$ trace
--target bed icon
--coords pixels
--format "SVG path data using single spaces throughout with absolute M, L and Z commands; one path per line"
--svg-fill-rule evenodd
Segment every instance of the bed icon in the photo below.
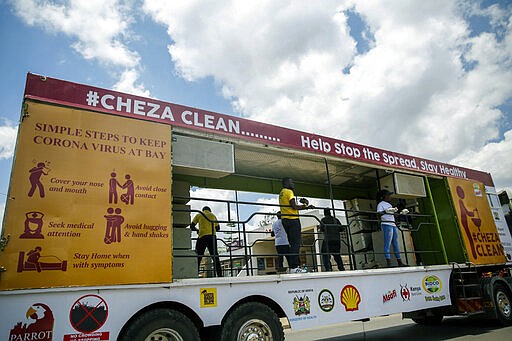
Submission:
M 62 260 L 57 257 L 53 255 L 42 256 L 41 253 L 42 249 L 39 245 L 32 250 L 30 250 L 26 255 L 24 251 L 19 252 L 17 272 L 30 271 L 36 271 L 38 272 L 50 270 L 56 270 L 67 271 L 67 260 Z

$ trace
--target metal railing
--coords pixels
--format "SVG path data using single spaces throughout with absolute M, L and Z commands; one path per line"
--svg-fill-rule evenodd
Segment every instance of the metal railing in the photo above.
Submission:
M 234 219 L 231 215 L 231 205 L 242 205 L 259 206 L 279 210 L 282 206 L 275 204 L 219 199 L 189 197 L 176 197 L 174 198 L 189 201 L 213 202 L 226 204 L 227 212 L 227 220 L 220 220 L 212 221 L 201 210 L 187 209 L 173 209 L 173 212 L 192 213 L 198 214 L 205 218 L 212 226 L 211 234 L 215 235 L 215 246 L 222 245 L 222 252 L 216 247 L 213 255 L 173 255 L 174 259 L 203 257 L 206 265 L 198 264 L 198 276 L 214 277 L 217 273 L 217 263 L 214 259 L 219 259 L 222 269 L 222 276 L 252 276 L 260 274 L 272 274 L 277 272 L 276 253 L 255 252 L 255 246 L 264 243 L 274 245 L 274 239 L 270 237 L 270 231 L 248 229 L 248 225 L 261 216 L 277 216 L 275 212 L 254 212 L 245 219 Z M 353 235 L 371 233 L 380 231 L 380 221 L 376 212 L 344 209 L 335 209 L 328 207 L 334 215 L 348 220 L 348 224 L 322 224 L 321 217 L 308 213 L 298 215 L 302 218 L 312 218 L 317 224 L 309 231 L 301 231 L 302 239 L 300 252 L 294 254 L 288 253 L 288 256 L 298 256 L 303 266 L 307 267 L 309 272 L 322 271 L 322 262 L 317 260 L 337 252 L 341 255 L 345 269 L 354 270 L 363 268 L 356 259 L 363 256 L 367 259 L 385 254 L 379 251 L 371 249 L 369 244 L 364 250 L 354 251 Z M 418 214 L 408 214 L 407 216 L 413 223 L 401 224 L 397 221 L 397 227 L 401 233 L 402 247 L 399 253 L 405 255 L 405 263 L 410 263 L 409 258 L 415 259 L 423 254 L 441 252 L 436 250 L 407 250 L 405 236 L 406 232 L 416 232 L 424 228 L 435 227 L 434 223 L 422 221 L 414 225 L 415 219 L 430 220 L 433 216 Z M 317 230 L 320 225 L 327 227 L 334 226 L 341 228 L 340 243 L 346 248 L 345 252 L 327 249 L 327 252 L 321 252 L 320 241 L 326 242 L 326 234 Z M 216 233 L 237 234 L 238 238 L 236 243 L 220 238 Z M 364 223 L 371 228 L 353 233 L 351 231 L 356 223 Z M 215 224 L 237 227 L 236 231 L 223 229 L 215 231 Z M 273 259 L 268 267 L 266 263 L 268 259 Z M 323 211 L 324 207 L 313 208 Z M 199 238 L 195 237 L 191 239 L 196 242 Z M 305 244 L 305 240 L 310 240 L 309 244 Z M 372 267 L 371 262 L 367 266 Z

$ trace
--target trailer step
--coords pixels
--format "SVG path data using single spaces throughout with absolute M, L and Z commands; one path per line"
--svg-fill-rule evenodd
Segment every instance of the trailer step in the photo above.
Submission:
M 457 309 L 460 314 L 472 314 L 479 313 L 484 311 L 483 298 L 481 297 L 469 297 L 467 298 L 457 298 Z

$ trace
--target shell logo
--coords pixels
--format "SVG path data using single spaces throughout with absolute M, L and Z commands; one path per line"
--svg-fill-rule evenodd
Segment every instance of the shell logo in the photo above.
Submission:
M 359 310 L 359 304 L 361 301 L 361 297 L 359 292 L 355 286 L 351 285 L 346 285 L 342 290 L 340 295 L 341 303 L 345 306 L 345 310 L 348 311 L 355 311 Z

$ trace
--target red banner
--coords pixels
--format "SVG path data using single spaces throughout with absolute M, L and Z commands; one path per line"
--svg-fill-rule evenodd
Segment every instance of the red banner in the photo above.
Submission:
M 489 173 L 479 171 L 393 152 L 314 134 L 308 133 L 199 109 L 133 95 L 32 74 L 28 74 L 25 92 L 25 98 L 33 99 L 132 118 L 156 122 L 229 136 L 251 141 L 301 150 L 387 167 L 456 178 L 478 180 L 489 186 L 494 186 Z

